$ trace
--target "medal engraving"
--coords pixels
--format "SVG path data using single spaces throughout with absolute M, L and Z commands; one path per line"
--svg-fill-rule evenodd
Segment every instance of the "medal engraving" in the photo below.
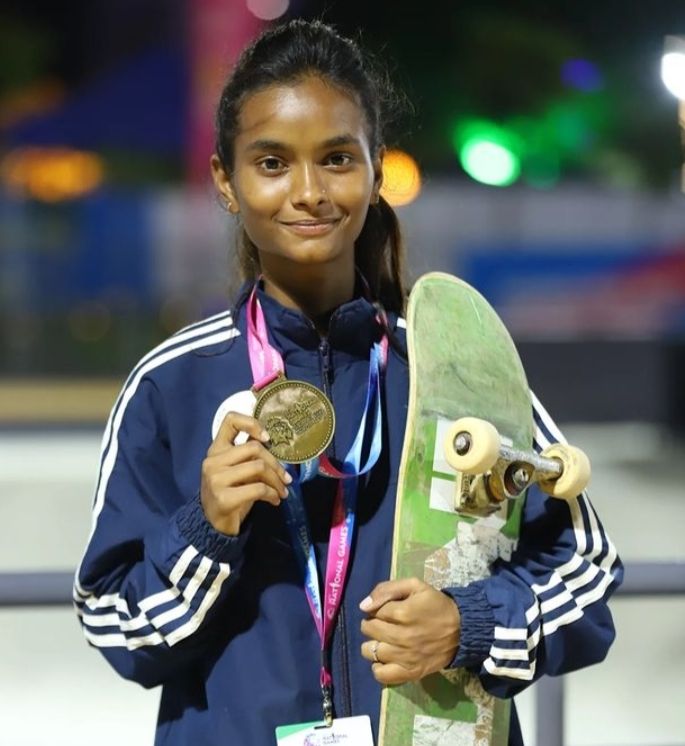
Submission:
M 254 414 L 270 435 L 270 450 L 280 460 L 287 463 L 301 463 L 311 460 L 325 451 L 332 439 L 335 425 L 335 416 L 331 402 L 319 389 L 305 382 L 280 379 L 258 393 Z

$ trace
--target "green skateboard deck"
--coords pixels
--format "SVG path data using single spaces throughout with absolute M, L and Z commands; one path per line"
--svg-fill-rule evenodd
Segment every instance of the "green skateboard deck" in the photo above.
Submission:
M 523 368 L 509 333 L 489 303 L 473 288 L 449 274 L 431 273 L 419 278 L 410 294 L 407 318 L 407 337 L 410 372 L 408 415 L 398 486 L 391 578 L 418 577 L 436 587 L 462 586 L 488 575 L 490 566 L 497 557 L 509 557 L 518 535 L 523 497 L 504 502 L 498 512 L 482 517 L 466 516 L 455 511 L 456 471 L 446 462 L 442 444 L 447 429 L 458 417 L 471 416 L 487 420 L 517 448 L 530 449 L 534 435 L 530 393 Z M 507 746 L 510 703 L 485 693 L 477 677 L 462 669 L 434 674 L 418 682 L 383 689 L 379 746 Z

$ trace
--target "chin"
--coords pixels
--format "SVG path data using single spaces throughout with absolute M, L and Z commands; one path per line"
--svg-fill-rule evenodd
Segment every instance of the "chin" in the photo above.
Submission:
M 299 264 L 304 264 L 308 263 L 317 264 L 321 264 L 339 261 L 349 251 L 344 247 L 334 245 L 322 239 L 310 238 L 303 240 L 280 251 L 280 255 Z
M 341 252 L 333 252 L 325 250 L 318 250 L 314 248 L 309 248 L 289 256 L 290 259 L 300 265 L 322 265 L 334 263 L 341 258 Z

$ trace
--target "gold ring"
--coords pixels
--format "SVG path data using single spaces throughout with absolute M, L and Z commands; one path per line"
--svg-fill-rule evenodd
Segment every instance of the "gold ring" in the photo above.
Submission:
M 380 642 L 376 640 L 373 643 L 372 648 L 372 652 L 373 658 L 375 663 L 381 663 L 381 661 L 379 660 L 377 652 L 378 652 L 378 649 Z

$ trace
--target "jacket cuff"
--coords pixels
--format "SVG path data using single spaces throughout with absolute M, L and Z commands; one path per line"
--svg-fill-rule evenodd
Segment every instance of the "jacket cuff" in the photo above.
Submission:
M 242 555 L 249 531 L 249 527 L 244 524 L 239 535 L 235 536 L 229 536 L 216 530 L 207 519 L 203 510 L 199 494 L 185 505 L 176 513 L 175 522 L 182 537 L 199 552 L 213 561 L 235 564 Z
M 479 668 L 488 655 L 494 641 L 494 633 L 495 621 L 491 605 L 486 596 L 482 583 L 476 581 L 465 587 L 455 587 L 442 589 L 444 593 L 452 598 L 458 606 L 461 620 L 460 642 L 455 657 L 447 668 L 465 667 L 470 668 Z

